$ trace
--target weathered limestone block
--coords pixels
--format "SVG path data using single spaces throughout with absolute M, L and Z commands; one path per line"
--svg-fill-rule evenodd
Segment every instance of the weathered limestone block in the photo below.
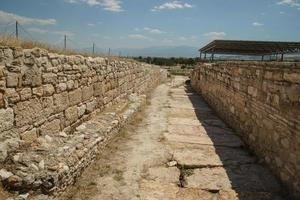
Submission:
M 6 78 L 6 86 L 9 87 L 15 87 L 19 86 L 20 83 L 19 82 L 21 78 L 21 74 L 17 73 L 8 73 L 7 77 Z
M 20 91 L 20 96 L 21 100 L 29 100 L 27 99 L 31 98 L 32 94 L 31 88 L 25 88 Z
M 75 89 L 75 90 L 69 92 L 69 102 L 71 106 L 78 104 L 82 101 L 82 92 L 80 88 L 79 89 Z
M 43 113 L 45 117 L 47 117 L 51 115 L 53 112 L 54 114 L 54 101 L 52 96 L 48 96 L 50 97 L 42 97 L 41 100 L 43 108 Z
M 291 86 L 286 89 L 286 93 L 288 97 L 291 102 L 295 102 L 300 101 L 300 85 L 293 85 Z
M 99 83 L 95 83 L 94 86 L 94 95 L 97 96 L 102 96 L 104 94 L 105 88 L 105 84 L 102 82 L 97 82 Z
M 63 92 L 67 90 L 67 84 L 65 83 L 59 83 L 57 86 L 56 91 L 59 92 Z
M 87 113 L 91 113 L 92 112 L 96 109 L 97 105 L 97 102 L 94 98 L 92 101 L 87 103 L 86 105 L 86 109 Z
M 6 93 L 5 95 L 8 100 L 9 104 L 17 102 L 20 100 L 20 96 L 18 92 L 15 92 L 17 91 L 13 88 L 8 88 L 6 89 Z
M 84 115 L 86 110 L 86 107 L 88 107 L 84 104 L 78 107 L 78 116 L 80 117 Z
M 48 84 L 47 83 L 55 85 L 57 83 L 58 79 L 56 74 L 54 73 L 44 73 L 42 76 L 43 80 L 43 84 L 44 83 Z
M 26 69 L 23 73 L 24 73 L 22 77 L 22 85 L 26 86 L 30 86 L 34 87 L 39 86 L 42 84 L 42 73 L 41 69 L 34 65 L 33 67 L 29 68 Z
M 3 93 L 0 92 L 0 109 L 5 107 L 5 102 Z
M 68 92 L 62 92 L 64 93 L 56 94 L 53 95 L 55 108 L 55 112 L 60 112 L 66 109 L 69 105 L 69 101 Z
M 74 87 L 74 81 L 73 80 L 69 80 L 68 82 L 67 80 L 67 88 L 68 90 L 72 90 Z
M 284 73 L 284 79 L 291 82 L 300 84 L 300 73 Z
M 42 97 L 43 95 L 43 86 L 41 86 L 39 87 L 33 88 L 32 91 L 33 95 L 36 95 L 38 97 Z
M 6 109 L 0 109 L 0 132 L 7 130 L 12 128 L 14 124 L 14 115 L 13 110 L 12 108 L 8 108 Z
M 65 115 L 67 120 L 69 124 L 69 125 L 74 122 L 77 121 L 78 117 L 78 111 L 77 106 L 72 106 L 74 107 L 69 107 L 69 108 L 65 110 Z
M 55 90 L 53 85 L 51 84 L 45 84 L 47 85 L 43 85 L 43 93 L 45 96 L 49 96 L 54 94 Z
M 86 86 L 88 87 L 84 87 L 82 90 L 82 100 L 84 101 L 88 100 L 92 97 L 94 92 L 93 87 L 94 86 Z
M 42 136 L 49 135 L 58 135 L 61 129 L 60 126 L 60 121 L 59 119 L 55 119 L 49 122 L 45 122 L 40 128 L 40 133 Z
M 4 77 L 5 75 L 5 66 L 1 65 L 0 66 L 0 78 Z
M 31 124 L 36 121 L 41 119 L 43 116 L 43 108 L 41 103 L 38 98 L 34 98 L 27 101 L 17 103 L 13 108 L 14 110 L 15 115 L 16 125 L 17 126 L 19 127 L 24 125 Z
M 33 130 L 27 131 L 25 133 L 21 134 L 21 139 L 28 143 L 31 143 L 37 139 L 37 132 L 36 128 L 31 129 Z

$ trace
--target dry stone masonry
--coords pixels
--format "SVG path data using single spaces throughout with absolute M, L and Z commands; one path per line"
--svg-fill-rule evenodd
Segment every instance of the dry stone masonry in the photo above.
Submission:
M 191 82 L 194 89 L 200 93 L 205 99 L 230 126 L 237 130 L 248 145 L 260 158 L 262 158 L 281 180 L 291 189 L 296 197 L 300 198 L 300 95 L 300 63 L 256 62 L 218 62 L 211 64 L 201 64 L 191 73 Z
M 141 95 L 150 90 L 166 78 L 166 72 L 155 66 L 139 63 L 134 61 L 109 58 L 58 55 L 39 48 L 29 49 L 6 47 L 0 47 L 0 178 L 5 186 L 10 189 L 19 191 L 40 190 L 44 193 L 56 194 L 64 189 L 68 185 L 74 182 L 75 178 L 80 175 L 81 171 L 93 161 L 98 150 L 107 140 L 115 135 L 118 131 L 145 101 L 145 96 Z M 110 108 L 112 110 L 95 115 Z

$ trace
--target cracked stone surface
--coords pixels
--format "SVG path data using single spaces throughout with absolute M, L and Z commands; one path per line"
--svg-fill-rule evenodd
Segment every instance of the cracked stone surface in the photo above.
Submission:
M 143 113 L 142 120 L 137 120 L 119 137 L 100 154 L 95 164 L 88 169 L 77 182 L 61 199 L 78 199 L 151 200 L 242 200 L 276 200 L 283 199 L 282 189 L 277 181 L 268 169 L 257 162 L 256 158 L 247 151 L 243 142 L 225 123 L 221 121 L 203 99 L 183 84 L 187 78 L 176 76 L 171 83 L 159 86 L 153 93 L 150 102 Z

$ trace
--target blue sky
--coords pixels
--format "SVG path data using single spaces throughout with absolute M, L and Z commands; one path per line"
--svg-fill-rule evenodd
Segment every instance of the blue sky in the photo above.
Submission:
M 63 35 L 68 34 L 69 44 L 72 48 L 82 48 L 91 46 L 93 42 L 100 48 L 139 48 L 155 46 L 174 46 L 185 45 L 199 47 L 214 39 L 272 40 L 293 41 L 300 41 L 300 0 L 184 0 L 180 1 L 164 0 L 40 0 L 0 0 L 0 32 L 14 33 L 14 20 L 19 20 L 22 27 L 20 31 L 22 36 L 44 41 L 57 45 L 63 45 Z

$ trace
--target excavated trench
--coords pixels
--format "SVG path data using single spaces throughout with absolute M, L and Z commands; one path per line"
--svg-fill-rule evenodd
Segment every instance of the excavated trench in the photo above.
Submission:
M 97 156 L 95 163 L 86 169 L 73 186 L 69 187 L 64 194 L 56 198 L 61 200 L 70 199 L 74 200 L 85 199 L 97 200 L 102 199 L 137 200 L 160 199 L 169 200 L 220 199 L 260 199 L 265 200 L 278 199 L 286 199 L 285 193 L 280 184 L 265 166 L 246 150 L 244 143 L 232 130 L 215 115 L 213 110 L 196 94 L 185 83 L 186 77 L 175 76 L 171 82 L 161 85 L 155 89 L 148 101 L 147 106 L 140 112 L 136 116 L 126 128 L 121 129 L 121 133 L 109 142 L 106 148 Z M 39 195 L 31 199 L 51 198 Z

